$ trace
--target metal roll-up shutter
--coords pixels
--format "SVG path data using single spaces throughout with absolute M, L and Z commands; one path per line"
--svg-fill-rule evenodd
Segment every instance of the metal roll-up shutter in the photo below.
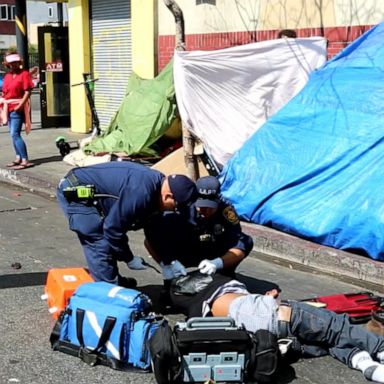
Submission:
M 130 0 L 91 0 L 91 24 L 92 58 L 92 68 L 93 76 L 99 80 L 95 82 L 95 89 L 94 93 L 96 110 L 100 121 L 100 125 L 101 129 L 105 129 L 109 124 L 111 119 L 117 111 L 125 94 L 128 78 L 132 71 L 131 46 L 131 7 Z

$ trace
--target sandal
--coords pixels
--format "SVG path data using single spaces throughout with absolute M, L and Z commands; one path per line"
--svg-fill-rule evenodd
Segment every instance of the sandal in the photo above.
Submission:
M 6 167 L 12 167 L 17 166 L 21 164 L 21 160 L 17 161 L 16 159 L 15 161 L 13 161 L 10 163 L 6 164 Z
M 12 167 L 13 170 L 20 170 L 32 167 L 34 166 L 34 164 L 29 162 L 27 163 L 21 163 Z

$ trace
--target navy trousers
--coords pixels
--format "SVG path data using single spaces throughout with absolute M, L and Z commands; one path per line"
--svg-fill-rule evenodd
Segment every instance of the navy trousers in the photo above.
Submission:
M 84 255 L 86 259 L 89 271 L 95 281 L 104 281 L 117 284 L 118 278 L 118 274 L 117 259 L 110 254 L 106 254 L 99 245 L 104 242 L 103 229 L 103 219 L 98 210 L 97 207 L 85 202 L 68 201 L 63 194 L 63 189 L 72 185 L 65 177 L 60 183 L 57 190 L 57 199 L 69 222 L 69 228 L 76 233 L 82 246 Z

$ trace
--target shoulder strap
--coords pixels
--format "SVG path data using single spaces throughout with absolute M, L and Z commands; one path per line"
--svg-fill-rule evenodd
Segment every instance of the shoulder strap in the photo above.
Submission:
M 113 329 L 116 323 L 116 318 L 114 317 L 108 316 L 105 321 L 104 324 L 101 336 L 100 336 L 98 344 L 94 350 L 92 351 L 94 352 L 98 352 L 104 347 L 106 343 L 109 339 Z
M 85 313 L 85 311 L 81 309 L 77 308 L 76 311 L 76 332 L 77 338 L 79 342 L 80 346 L 84 348 L 84 344 L 83 333 L 82 328 L 83 330 L 83 325 Z
M 51 345 L 51 347 L 55 350 L 59 341 L 62 325 L 64 316 L 66 312 L 67 311 L 63 311 L 59 316 L 55 324 L 51 333 L 49 341 L 50 341 Z
M 147 329 L 145 330 L 144 341 L 142 345 L 141 352 L 140 362 L 146 362 L 147 358 L 148 351 L 147 342 L 149 334 L 153 325 L 153 324 L 151 321 L 148 325 Z
M 102 332 L 99 338 L 98 344 L 90 353 L 98 352 L 104 347 L 106 343 L 109 339 L 116 321 L 115 317 L 108 316 L 105 321 L 103 327 Z M 77 308 L 76 313 L 76 331 L 80 346 L 84 348 L 83 328 L 83 324 L 85 315 L 85 310 Z
M 116 322 L 116 318 L 109 316 L 105 320 L 101 334 L 99 338 L 97 346 L 91 350 L 85 347 L 83 335 L 83 326 L 85 314 L 85 310 L 77 308 L 76 313 L 76 331 L 80 346 L 79 352 L 79 356 L 83 361 L 92 366 L 97 364 L 98 360 L 98 355 L 109 339 L 113 329 Z

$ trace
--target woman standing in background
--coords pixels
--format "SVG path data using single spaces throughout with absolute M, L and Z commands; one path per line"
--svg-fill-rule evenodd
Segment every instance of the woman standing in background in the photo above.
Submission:
M 16 170 L 28 168 L 34 165 L 28 159 L 28 155 L 26 145 L 21 135 L 22 124 L 26 123 L 26 133 L 28 134 L 31 128 L 30 121 L 30 104 L 29 100 L 31 91 L 34 86 L 29 71 L 22 68 L 22 60 L 19 54 L 15 51 L 6 53 L 4 64 L 10 69 L 4 78 L 2 90 L 3 96 L 2 102 L 3 104 L 3 112 L 2 114 L 3 124 L 7 121 L 16 156 L 15 160 L 6 165 Z

